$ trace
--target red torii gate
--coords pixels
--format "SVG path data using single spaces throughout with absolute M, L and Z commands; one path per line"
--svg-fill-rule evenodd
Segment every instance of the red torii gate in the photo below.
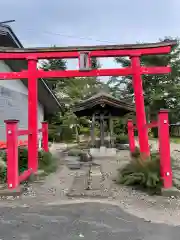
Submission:
M 0 72 L 0 80 L 13 79 L 28 79 L 28 150 L 29 167 L 35 173 L 38 169 L 37 155 L 38 153 L 37 148 L 38 144 L 37 139 L 38 132 L 37 115 L 37 107 L 38 103 L 37 92 L 37 78 L 56 78 L 81 77 L 104 76 L 123 76 L 132 75 L 136 109 L 137 126 L 139 139 L 140 151 L 145 157 L 150 155 L 148 140 L 148 134 L 146 126 L 146 117 L 144 107 L 144 100 L 141 74 L 168 74 L 171 70 L 169 66 L 153 67 L 145 67 L 140 65 L 140 56 L 147 55 L 168 54 L 173 46 L 178 43 L 175 41 L 163 41 L 163 42 L 147 44 L 136 44 L 132 45 L 128 44 L 124 45 L 89 46 L 79 47 L 51 48 L 20 49 L 13 48 L 0 48 L 0 60 L 27 60 L 28 64 L 28 69 L 20 72 Z M 59 58 L 67 59 L 70 58 L 75 58 L 79 59 L 79 70 L 60 70 L 46 71 L 37 69 L 37 61 L 40 59 L 57 59 Z M 106 69 L 91 69 L 91 57 L 120 57 L 122 56 L 129 56 L 131 60 L 131 66 L 126 68 Z

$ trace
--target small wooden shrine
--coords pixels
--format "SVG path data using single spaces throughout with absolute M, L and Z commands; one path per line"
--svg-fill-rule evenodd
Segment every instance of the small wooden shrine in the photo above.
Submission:
M 91 122 L 91 146 L 95 148 L 95 126 L 96 122 L 98 122 L 100 127 L 100 147 L 105 146 L 105 125 L 108 126 L 109 134 L 110 134 L 109 143 L 109 148 L 113 148 L 114 144 L 113 129 L 113 119 L 118 117 L 122 117 L 127 114 L 131 112 L 135 112 L 135 109 L 133 105 L 123 100 L 120 100 L 107 93 L 103 91 L 102 91 L 97 94 L 93 96 L 88 99 L 82 101 L 75 105 L 73 111 L 77 117 L 81 117 L 86 116 L 90 118 Z

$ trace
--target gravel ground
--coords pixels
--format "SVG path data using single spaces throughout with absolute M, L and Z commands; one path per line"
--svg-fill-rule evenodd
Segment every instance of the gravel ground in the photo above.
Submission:
M 58 205 L 61 211 L 64 204 L 82 203 L 91 202 L 105 204 L 115 205 L 127 212 L 133 215 L 151 222 L 158 223 L 162 223 L 172 225 L 180 225 L 180 199 L 175 199 L 174 197 L 168 198 L 160 196 L 150 196 L 144 193 L 125 187 L 114 184 L 112 180 L 115 178 L 117 169 L 129 159 L 129 151 L 121 151 L 118 160 L 112 159 L 101 161 L 102 165 L 102 171 L 109 177 L 107 182 L 110 195 L 107 199 L 70 199 L 67 198 L 66 194 L 71 187 L 75 177 L 78 173 L 78 171 L 70 170 L 64 165 L 60 167 L 56 174 L 53 174 L 46 178 L 45 182 L 34 184 L 28 187 L 26 193 L 19 198 L 13 199 L 11 196 L 7 199 L 1 199 L 0 204 L 0 210 L 4 212 L 2 216 L 7 216 L 9 209 L 17 208 L 18 209 L 23 208 L 17 211 L 23 212 L 25 208 L 33 209 L 33 211 L 37 211 L 42 208 L 45 209 L 50 205 Z M 176 152 L 175 149 L 180 149 L 179 145 L 172 143 L 171 149 Z M 169 237 L 169 239 L 177 239 L 175 238 Z M 143 238 L 147 240 L 152 238 Z M 141 239 L 140 237 L 135 239 Z M 60 211 L 59 215 L 61 215 Z

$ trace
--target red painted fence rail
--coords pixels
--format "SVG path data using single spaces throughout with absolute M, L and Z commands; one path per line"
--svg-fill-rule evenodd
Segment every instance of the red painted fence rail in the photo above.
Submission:
M 31 161 L 36 162 L 37 167 L 38 165 L 38 158 L 34 159 L 30 159 L 28 156 L 28 169 L 19 175 L 18 166 L 18 145 L 19 147 L 18 140 L 18 136 L 32 134 L 27 130 L 18 130 L 18 120 L 5 120 L 6 128 L 6 138 L 7 142 L 6 146 L 7 160 L 7 180 L 8 188 L 11 189 L 16 189 L 22 181 L 26 180 L 31 174 L 35 172 L 33 168 L 29 167 L 30 165 L 31 167 Z M 43 150 L 47 152 L 49 150 L 48 147 L 48 123 L 46 122 L 42 122 L 42 128 L 37 131 L 42 133 L 42 146 Z M 28 142 L 26 140 L 26 146 Z M 38 145 L 37 147 L 37 152 L 38 150 Z M 29 143 L 28 146 L 29 148 Z

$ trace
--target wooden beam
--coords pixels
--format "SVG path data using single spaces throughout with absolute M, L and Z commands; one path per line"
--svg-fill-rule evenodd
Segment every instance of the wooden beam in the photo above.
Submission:
M 95 46 L 75 47 L 53 48 L 37 48 L 31 49 L 25 48 L 21 49 L 17 48 L 0 48 L 0 59 L 4 60 L 5 59 L 27 59 L 30 57 L 35 57 L 38 59 L 46 59 L 69 58 L 78 58 L 80 52 L 84 51 L 88 51 L 91 57 L 107 57 L 130 56 L 153 55 L 162 54 L 166 54 L 170 52 L 172 47 L 177 44 L 177 41 L 172 41 L 168 42 L 164 42 L 148 44 L 139 44 L 129 45 L 131 44 L 123 45 L 115 45 Z
M 111 147 L 114 147 L 114 130 L 113 127 L 114 129 L 113 122 L 112 116 L 109 116 L 109 123 L 110 137 L 110 141 Z
M 100 115 L 100 138 L 101 146 L 104 146 L 104 116 L 102 112 Z
M 64 78 L 79 77 L 83 77 L 104 76 L 123 76 L 132 75 L 132 70 L 131 66 L 126 68 L 106 69 L 95 69 L 87 71 L 73 70 L 58 70 L 48 71 L 38 70 L 37 73 L 37 78 L 51 78 L 49 79 L 56 78 Z M 28 77 L 28 71 L 24 70 L 25 71 L 17 72 L 0 72 L 0 79 L 3 80 L 23 79 L 27 79 Z M 140 72 L 140 74 L 165 74 L 170 73 L 171 69 L 170 67 L 141 67 Z
M 91 147 L 94 147 L 95 145 L 95 114 L 92 115 L 91 129 Z

